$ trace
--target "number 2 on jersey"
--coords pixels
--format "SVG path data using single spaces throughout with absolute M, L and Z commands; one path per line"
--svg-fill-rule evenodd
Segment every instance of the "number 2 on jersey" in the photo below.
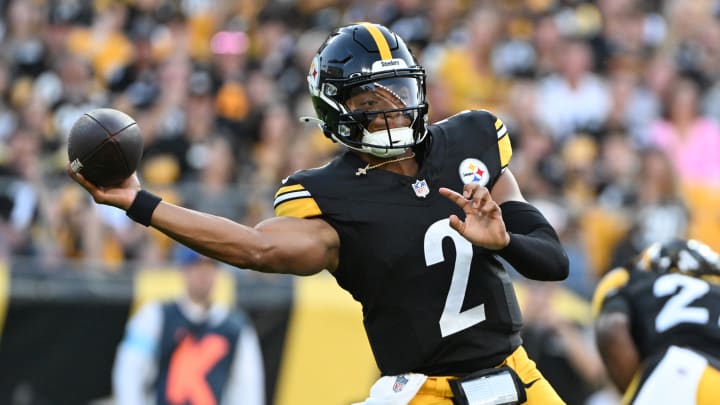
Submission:
M 709 313 L 708 309 L 701 307 L 696 307 L 689 305 L 694 301 L 708 293 L 710 290 L 708 283 L 702 280 L 679 274 L 671 274 L 660 277 L 656 280 L 653 286 L 653 292 L 656 297 L 661 297 L 669 295 L 673 295 L 665 304 L 662 309 L 658 314 L 655 321 L 656 330 L 661 333 L 681 323 L 691 323 L 704 324 L 708 322 L 709 318 Z
M 482 322 L 486 319 L 484 303 L 463 311 L 461 310 L 464 300 L 469 278 L 473 252 L 472 244 L 449 225 L 449 219 L 443 219 L 431 225 L 426 232 L 424 240 L 425 263 L 429 266 L 445 261 L 442 249 L 442 240 L 447 237 L 451 238 L 456 250 L 456 255 L 451 282 L 444 308 L 439 321 L 441 336 L 445 337 L 463 330 Z

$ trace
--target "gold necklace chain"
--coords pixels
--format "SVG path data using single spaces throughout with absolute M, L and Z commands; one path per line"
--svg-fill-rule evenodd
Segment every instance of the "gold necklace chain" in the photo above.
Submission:
M 367 175 L 368 171 L 378 168 L 391 163 L 398 162 L 414 158 L 416 156 L 414 152 L 410 154 L 410 155 L 381 162 L 373 165 L 367 164 L 363 169 L 362 167 L 358 168 L 355 174 L 356 176 Z

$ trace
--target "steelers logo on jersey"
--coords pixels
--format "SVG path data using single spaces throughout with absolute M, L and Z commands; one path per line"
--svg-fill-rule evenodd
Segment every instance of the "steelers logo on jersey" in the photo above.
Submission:
M 473 158 L 467 158 L 460 163 L 459 170 L 460 177 L 464 184 L 478 183 L 482 186 L 486 186 L 490 179 L 490 174 L 486 165 L 480 160 Z

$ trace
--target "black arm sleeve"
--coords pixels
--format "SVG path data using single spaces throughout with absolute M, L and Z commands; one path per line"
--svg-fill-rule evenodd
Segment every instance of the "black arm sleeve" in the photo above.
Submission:
M 568 276 L 569 268 L 568 258 L 555 231 L 540 212 L 533 206 L 527 203 L 518 201 L 509 201 L 500 205 L 504 222 L 507 230 L 510 234 L 510 244 L 497 252 L 497 253 L 517 270 L 521 274 L 529 279 L 545 281 L 554 281 L 563 280 Z

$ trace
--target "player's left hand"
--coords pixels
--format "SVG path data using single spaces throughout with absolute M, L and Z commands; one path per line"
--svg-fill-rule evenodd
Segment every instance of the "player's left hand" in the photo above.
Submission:
M 454 214 L 449 217 L 451 227 L 475 245 L 493 250 L 503 249 L 510 241 L 502 216 L 501 210 L 497 203 L 493 200 L 488 189 L 476 183 L 465 184 L 462 195 L 443 186 L 439 190 L 440 194 L 450 199 L 463 209 L 465 216 L 464 221 Z

